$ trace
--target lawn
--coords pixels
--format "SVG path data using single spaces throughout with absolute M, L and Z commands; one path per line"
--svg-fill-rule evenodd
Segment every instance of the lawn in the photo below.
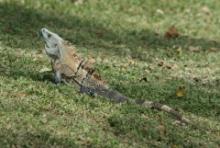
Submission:
M 220 28 L 220 0 L 190 0 L 186 1 L 174 0 L 38 0 L 0 0 L 0 128 L 0 147 L 116 147 L 220 147 Z M 86 57 L 93 57 L 98 62 L 95 66 L 97 70 L 108 82 L 112 88 L 132 98 L 140 98 L 158 101 L 173 107 L 190 119 L 194 125 L 178 125 L 172 117 L 166 113 L 155 110 L 147 109 L 134 105 L 112 103 L 101 97 L 92 97 L 82 94 L 70 87 L 63 84 L 59 85 L 54 84 L 50 73 L 41 71 L 50 68 L 50 61 L 43 52 L 44 44 L 37 33 L 43 26 L 55 32 L 75 45 L 79 53 Z M 170 37 L 165 34 L 170 33 L 169 28 L 173 26 L 178 37 Z

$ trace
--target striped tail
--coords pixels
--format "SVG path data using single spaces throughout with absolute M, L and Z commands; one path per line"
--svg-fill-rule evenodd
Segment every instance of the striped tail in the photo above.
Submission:
M 135 100 L 127 97 L 117 91 L 112 90 L 104 88 L 99 87 L 97 88 L 93 88 L 89 87 L 81 86 L 80 92 L 85 93 L 90 95 L 94 95 L 96 94 L 100 96 L 104 97 L 112 101 L 117 103 L 128 102 L 133 104 L 137 104 L 147 108 L 151 108 L 163 111 L 168 113 L 174 116 L 175 118 L 183 123 L 189 124 L 190 122 L 190 120 L 186 118 L 181 114 L 174 109 L 166 105 L 162 104 L 161 104 L 157 102 L 146 100 Z
M 167 105 L 162 104 L 157 102 L 146 100 L 142 101 L 136 100 L 136 104 L 137 104 L 141 105 L 147 108 L 155 108 L 155 109 L 163 111 L 168 113 L 174 116 L 175 118 L 183 123 L 190 124 L 190 120 L 185 117 L 177 111 L 176 110 L 172 108 Z

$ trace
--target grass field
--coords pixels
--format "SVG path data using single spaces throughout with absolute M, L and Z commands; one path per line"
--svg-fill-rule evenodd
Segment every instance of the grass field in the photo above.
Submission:
M 220 147 L 220 8 L 220 0 L 190 0 L 186 1 L 174 0 L 77 0 L 0 0 L 0 147 L 105 147 L 170 147 L 174 148 L 185 147 Z M 42 50 L 44 46 L 42 40 L 38 37 L 38 32 L 42 27 L 46 27 L 60 35 L 74 44 L 82 55 L 95 57 L 97 63 L 96 68 L 109 83 L 111 87 L 132 98 L 143 98 L 157 101 L 169 105 L 178 110 L 193 121 L 196 127 L 188 125 L 184 126 L 174 124 L 174 119 L 168 114 L 154 110 L 146 109 L 135 105 L 117 104 L 111 103 L 100 97 L 90 97 L 80 93 L 72 88 L 64 85 L 56 86 L 51 80 L 50 74 L 41 73 L 42 69 L 50 68 L 50 62 Z M 174 38 L 168 38 L 164 35 L 171 26 L 175 26 L 180 37 Z

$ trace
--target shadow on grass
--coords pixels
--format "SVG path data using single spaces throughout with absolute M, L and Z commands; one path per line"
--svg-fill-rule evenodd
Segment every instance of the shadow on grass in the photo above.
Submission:
M 151 30 L 141 30 L 139 31 L 122 29 L 121 31 L 109 29 L 104 27 L 104 22 L 100 22 L 92 18 L 91 19 L 81 18 L 79 16 L 75 16 L 56 14 L 43 10 L 32 9 L 16 3 L 0 3 L 0 33 L 0 37 L 3 43 L 8 46 L 12 47 L 32 49 L 38 48 L 43 46 L 37 34 L 41 27 L 47 27 L 53 31 L 58 33 L 64 38 L 79 46 L 90 48 L 101 48 L 102 51 L 112 52 L 116 55 L 122 56 L 126 49 L 130 49 L 132 57 L 141 59 L 143 54 L 143 50 L 152 50 L 153 54 L 158 54 L 153 50 L 158 49 L 162 49 L 173 48 L 173 46 L 177 46 L 183 48 L 187 48 L 190 46 L 198 46 L 205 50 L 212 48 L 220 48 L 220 43 L 213 41 L 208 40 L 204 38 L 199 39 L 193 38 L 186 36 L 182 36 L 176 39 L 169 40 Z M 142 48 L 139 52 L 138 47 Z
M 152 119 L 149 115 L 151 114 L 143 115 L 143 112 L 137 111 L 131 113 L 132 107 L 127 108 L 128 111 L 121 111 L 126 113 L 120 113 L 114 114 L 107 119 L 114 135 L 118 137 L 128 138 L 129 139 L 128 143 L 131 144 L 135 141 L 147 143 L 148 146 L 153 147 L 165 147 L 175 145 L 180 145 L 186 147 L 207 147 L 211 144 L 215 147 L 219 145 L 219 137 L 210 137 L 207 133 L 217 128 L 210 129 L 205 126 L 207 125 L 198 125 L 198 129 L 189 125 L 187 127 L 173 126 L 171 122 L 167 121 L 165 116 L 159 115 Z M 162 140 L 167 145 L 161 145 Z M 198 136 L 197 132 L 200 132 L 202 136 Z M 206 136 L 209 136 L 211 140 L 207 140 Z M 201 131 L 205 129 L 205 132 Z M 129 138 L 133 136 L 135 138 Z M 139 115 L 142 114 L 143 116 Z
M 78 147 L 74 142 L 74 141 L 75 140 L 66 138 L 60 137 L 56 137 L 56 136 L 44 131 L 39 131 L 36 133 L 31 133 L 27 131 L 20 131 L 14 132 L 13 130 L 5 129 L 1 129 L 0 137 L 0 145 L 2 146 L 17 147 L 46 147 L 44 148 L 51 147 Z

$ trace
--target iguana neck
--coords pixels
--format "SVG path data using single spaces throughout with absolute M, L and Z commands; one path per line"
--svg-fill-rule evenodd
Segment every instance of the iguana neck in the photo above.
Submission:
M 58 48 L 59 50 L 59 58 L 62 62 L 63 61 L 65 60 L 67 55 L 68 55 L 68 47 L 67 49 L 63 43 L 61 45 L 60 44 Z

